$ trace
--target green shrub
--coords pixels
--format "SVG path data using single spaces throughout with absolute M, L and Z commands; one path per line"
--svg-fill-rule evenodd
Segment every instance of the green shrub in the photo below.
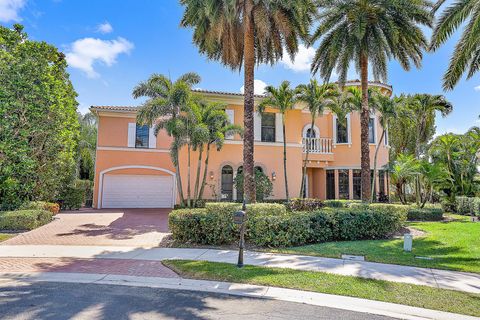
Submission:
M 18 209 L 23 210 L 45 210 L 49 211 L 53 214 L 57 214 L 60 210 L 60 206 L 56 203 L 43 201 L 32 201 L 25 203 Z
M 326 207 L 337 208 L 342 208 L 349 207 L 352 205 L 361 204 L 363 203 L 359 200 L 325 200 L 323 202 Z
M 0 230 L 31 230 L 38 227 L 43 225 L 51 221 L 53 215 L 50 211 L 42 210 L 17 210 L 15 211 L 10 211 L 0 212 Z
M 83 185 L 72 185 L 74 186 L 69 186 L 65 188 L 64 192 L 62 194 L 61 208 L 63 209 L 74 210 L 81 208 L 84 202 L 85 196 L 85 189 Z
M 335 221 L 330 211 L 323 209 L 323 210 L 309 214 L 311 233 L 310 237 L 307 242 L 313 243 L 317 243 L 326 242 L 334 240 Z
M 417 208 L 413 207 L 408 210 L 408 212 L 407 219 L 411 221 L 441 221 L 443 218 L 443 209 L 439 208 Z
M 455 202 L 455 212 L 459 214 L 468 215 L 473 215 L 480 216 L 480 198 L 478 197 L 473 197 L 457 196 Z
M 255 216 L 249 220 L 249 226 L 247 236 L 248 240 L 258 246 L 283 247 L 306 244 L 312 237 L 312 230 L 310 226 L 310 214 L 287 214 L 278 216 L 272 215 L 259 215 Z
M 472 203 L 472 213 L 477 216 L 480 217 L 480 197 L 475 197 Z
M 290 211 L 312 211 L 317 210 L 324 207 L 325 205 L 323 201 L 319 199 L 311 198 L 304 198 L 306 199 L 298 198 L 293 198 L 288 202 L 287 206 Z
M 247 205 L 247 217 L 261 215 L 275 215 L 273 216 L 283 215 L 287 213 L 286 207 L 284 204 L 272 203 L 254 203 L 256 204 L 251 204 Z

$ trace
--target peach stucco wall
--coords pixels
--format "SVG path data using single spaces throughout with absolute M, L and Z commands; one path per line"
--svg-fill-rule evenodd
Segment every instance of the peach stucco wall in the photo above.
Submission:
M 129 166 L 161 168 L 165 171 L 160 171 L 142 168 L 131 168 L 109 171 L 108 174 L 167 174 L 174 173 L 175 169 L 171 161 L 169 149 L 172 140 L 163 130 L 158 134 L 156 149 L 142 149 L 128 148 L 128 123 L 135 122 L 135 112 L 109 112 L 98 111 L 99 118 L 98 127 L 98 139 L 94 196 L 94 203 L 96 207 L 99 190 L 99 178 L 103 171 L 113 168 Z M 311 154 L 308 162 L 309 196 L 325 199 L 326 193 L 325 169 L 351 169 L 360 168 L 360 125 L 359 114 L 354 112 L 351 116 L 351 144 L 334 146 L 330 155 Z M 287 163 L 288 181 L 291 198 L 299 195 L 301 180 L 302 165 L 304 154 L 302 150 L 302 132 L 305 126 L 310 125 L 310 113 L 298 109 L 287 111 L 286 121 Z M 227 140 L 221 151 L 211 150 L 210 159 L 204 198 L 220 197 L 220 186 L 221 168 L 225 165 L 231 165 L 235 173 L 242 164 L 242 143 L 240 136 L 236 135 L 233 140 Z M 273 183 L 273 198 L 285 198 L 283 166 L 283 146 L 282 142 L 270 143 L 256 142 L 255 149 L 255 165 L 261 166 L 270 179 L 275 172 L 276 179 Z M 319 128 L 320 137 L 333 139 L 333 114 L 327 111 L 321 117 L 316 118 L 315 125 Z M 182 148 L 180 152 L 180 167 L 184 192 L 186 196 L 188 161 L 186 148 Z M 239 103 L 229 103 L 227 109 L 235 109 L 235 124 L 243 126 L 243 106 Z M 388 147 L 382 143 L 379 150 L 378 163 L 378 169 L 388 162 Z M 198 153 L 191 152 L 191 188 L 192 194 L 195 181 Z M 381 130 L 377 120 L 376 126 L 377 142 L 380 137 Z M 372 168 L 375 146 L 371 144 L 370 151 Z

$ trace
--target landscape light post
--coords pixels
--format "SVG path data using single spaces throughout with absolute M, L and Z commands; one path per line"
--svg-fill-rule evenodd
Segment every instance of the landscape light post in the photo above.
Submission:
M 239 268 L 243 267 L 243 255 L 245 243 L 244 240 L 245 227 L 246 213 L 246 205 L 244 200 L 242 207 L 242 209 L 234 213 L 234 223 L 240 226 L 240 233 L 239 248 L 239 252 L 237 266 Z

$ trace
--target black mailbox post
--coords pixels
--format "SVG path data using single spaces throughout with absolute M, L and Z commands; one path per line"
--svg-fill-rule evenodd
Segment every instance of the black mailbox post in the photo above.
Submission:
M 246 207 L 245 202 L 243 202 L 242 209 L 243 210 L 236 211 L 234 214 L 234 223 L 240 226 L 240 232 L 239 249 L 239 253 L 237 265 L 239 268 L 243 267 L 243 258 L 244 244 L 245 246 L 244 239 L 245 228 L 246 212 Z

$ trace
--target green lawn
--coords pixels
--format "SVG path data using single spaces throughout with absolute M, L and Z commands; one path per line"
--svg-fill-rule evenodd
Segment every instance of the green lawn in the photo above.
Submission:
M 364 255 L 367 261 L 435 268 L 480 273 L 480 223 L 471 223 L 468 217 L 455 215 L 449 215 L 456 220 L 449 222 L 415 222 L 409 223 L 410 226 L 428 232 L 425 236 L 414 238 L 413 251 L 409 253 L 403 251 L 403 239 L 356 241 L 333 242 L 273 250 L 269 249 L 268 251 L 330 257 L 338 257 L 342 254 Z M 426 260 L 415 258 L 415 256 L 429 257 L 434 260 Z
M 0 242 L 4 241 L 16 235 L 17 234 L 7 233 L 0 233 Z
M 165 260 L 161 262 L 184 277 L 190 278 L 254 284 L 297 289 L 332 294 L 356 297 L 401 304 L 450 312 L 480 316 L 480 294 L 476 294 L 435 288 L 423 286 L 346 276 L 336 275 L 319 272 L 311 272 L 280 268 L 274 268 L 247 266 L 241 269 L 232 264 L 208 262 L 204 261 L 172 260 Z

